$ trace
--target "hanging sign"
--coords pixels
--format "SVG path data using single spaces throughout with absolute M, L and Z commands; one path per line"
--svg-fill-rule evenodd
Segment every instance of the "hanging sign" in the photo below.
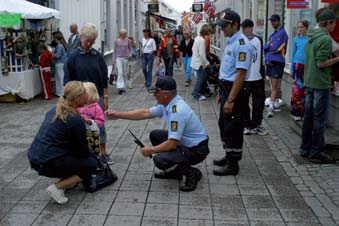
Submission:
M 292 9 L 301 9 L 310 8 L 310 2 L 306 0 L 287 0 L 287 5 L 286 3 L 287 8 Z
M 0 27 L 6 27 L 15 26 L 19 26 L 21 23 L 21 14 L 0 14 Z

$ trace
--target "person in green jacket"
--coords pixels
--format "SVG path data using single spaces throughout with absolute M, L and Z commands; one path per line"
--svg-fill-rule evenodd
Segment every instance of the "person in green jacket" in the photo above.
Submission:
M 334 163 L 336 162 L 334 158 L 325 153 L 325 144 L 324 135 L 327 119 L 329 104 L 331 80 L 331 66 L 335 63 L 339 62 L 339 57 L 332 58 L 332 42 L 329 33 L 333 31 L 336 25 L 337 16 L 336 16 L 335 12 L 329 9 L 324 9 L 319 15 L 319 28 L 309 31 L 308 35 L 308 40 L 305 47 L 306 51 L 306 56 L 304 80 L 304 85 L 306 89 L 305 111 L 302 129 L 302 142 L 299 151 L 301 156 L 309 158 L 311 162 L 318 163 Z

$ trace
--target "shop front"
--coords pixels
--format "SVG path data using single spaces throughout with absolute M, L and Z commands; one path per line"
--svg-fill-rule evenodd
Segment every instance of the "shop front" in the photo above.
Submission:
M 53 9 L 48 8 L 22 0 L 0 0 L 0 16 L 2 19 L 0 23 L 0 54 L 1 58 L 0 71 L 0 102 L 12 102 L 18 97 L 25 100 L 29 100 L 41 93 L 42 89 L 38 63 L 39 54 L 38 47 L 40 43 L 50 43 L 52 34 L 52 30 L 55 30 L 55 19 L 59 19 L 59 12 Z

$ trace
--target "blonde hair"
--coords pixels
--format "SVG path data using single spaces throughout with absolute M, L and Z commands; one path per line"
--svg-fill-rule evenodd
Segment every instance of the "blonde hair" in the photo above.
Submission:
M 84 82 L 83 85 L 88 96 L 88 102 L 91 103 L 98 102 L 99 100 L 99 96 L 98 91 L 94 83 L 90 82 Z
M 70 81 L 65 85 L 64 90 L 64 94 L 58 100 L 56 107 L 56 113 L 52 121 L 58 120 L 66 121 L 66 119 L 69 114 L 78 115 L 79 115 L 78 111 L 77 111 L 75 106 L 73 106 L 74 101 L 76 101 L 78 97 L 84 93 L 85 91 L 84 87 L 82 82 L 78 81 Z
M 82 37 L 92 38 L 96 39 L 98 35 L 98 32 L 95 25 L 92 23 L 87 23 L 81 28 L 80 35 Z
M 119 31 L 119 37 L 122 37 L 120 36 L 125 35 L 126 37 L 127 33 L 127 30 L 123 28 Z

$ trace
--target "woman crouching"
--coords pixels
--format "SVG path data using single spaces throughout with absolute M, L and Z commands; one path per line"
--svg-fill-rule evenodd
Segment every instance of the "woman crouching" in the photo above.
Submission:
M 54 184 L 47 187 L 46 191 L 57 203 L 62 204 L 66 203 L 68 199 L 64 194 L 65 189 L 82 181 L 86 185 L 89 183 L 91 174 L 97 168 L 97 161 L 90 151 L 88 145 L 86 138 L 86 130 L 84 121 L 76 109 L 83 106 L 87 101 L 87 95 L 83 86 L 82 82 L 76 81 L 70 81 L 64 88 L 64 94 L 59 99 L 56 106 L 47 112 L 41 126 L 28 151 L 28 158 L 32 168 L 41 175 L 54 178 L 61 178 Z

